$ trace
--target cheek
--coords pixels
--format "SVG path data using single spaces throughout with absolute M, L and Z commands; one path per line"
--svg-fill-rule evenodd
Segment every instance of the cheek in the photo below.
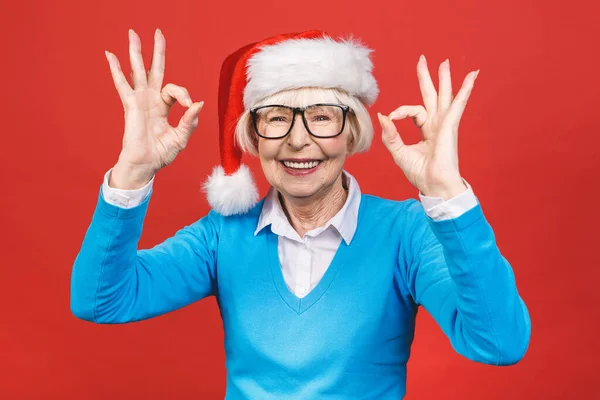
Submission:
M 260 139 L 258 145 L 258 153 L 262 168 L 266 179 L 271 185 L 275 185 L 276 183 L 281 181 L 282 172 L 278 162 L 275 159 L 278 153 L 280 145 L 274 141 L 269 141 Z
M 320 146 L 322 151 L 328 158 L 331 163 L 343 163 L 347 155 L 348 146 L 346 137 L 340 136 L 330 141 L 324 142 Z
M 327 142 L 323 142 L 320 147 L 323 153 L 327 156 L 328 160 L 323 166 L 323 174 L 320 176 L 324 184 L 336 178 L 342 170 L 344 165 L 347 154 L 347 138 L 341 136 L 339 137 Z

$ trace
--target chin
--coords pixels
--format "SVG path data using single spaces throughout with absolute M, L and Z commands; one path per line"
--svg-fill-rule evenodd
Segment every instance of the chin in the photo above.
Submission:
M 290 196 L 296 198 L 309 198 L 317 193 L 321 186 L 310 182 L 299 182 L 297 183 L 288 183 L 283 185 L 279 190 L 287 196 Z

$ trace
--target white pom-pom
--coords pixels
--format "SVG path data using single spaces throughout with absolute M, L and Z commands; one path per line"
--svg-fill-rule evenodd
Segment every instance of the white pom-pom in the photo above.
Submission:
M 227 216 L 235 214 L 244 214 L 256 204 L 259 198 L 257 189 L 250 171 L 248 167 L 242 164 L 238 170 L 232 175 L 226 175 L 224 169 L 220 166 L 215 167 L 203 187 L 207 195 L 208 202 L 213 209 L 222 215 Z

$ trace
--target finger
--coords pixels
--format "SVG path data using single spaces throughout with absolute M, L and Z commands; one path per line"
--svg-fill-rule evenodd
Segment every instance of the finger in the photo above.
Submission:
M 404 144 L 393 122 L 387 117 L 378 113 L 378 117 L 380 124 L 382 128 L 382 140 L 387 149 L 393 154 L 396 154 L 397 152 Z
M 130 86 L 121 69 L 119 61 L 115 55 L 105 50 L 105 55 L 109 64 L 110 69 L 114 84 L 117 90 L 122 102 L 124 106 L 128 106 L 129 99 L 133 98 L 133 90 Z
M 198 124 L 198 117 L 204 103 L 203 101 L 197 103 L 193 103 L 184 114 L 181 118 L 178 124 L 177 128 L 184 136 L 185 142 L 196 128 Z
M 145 70 L 141 50 L 141 41 L 138 35 L 131 29 L 129 31 L 129 49 L 130 61 L 132 73 L 132 84 L 134 89 L 143 89 L 147 87 L 147 83 Z
M 192 106 L 192 101 L 190 96 L 187 90 L 183 87 L 169 83 L 162 89 L 161 93 L 161 97 L 164 102 L 170 107 L 177 102 L 184 106 L 188 107 Z
M 430 117 L 434 115 L 437 109 L 437 94 L 428 69 L 427 62 L 424 55 L 421 56 L 417 65 L 417 72 L 420 88 L 422 95 L 424 104 Z
M 152 88 L 158 91 L 161 89 L 163 81 L 165 64 L 166 41 L 160 29 L 157 29 L 154 37 L 154 47 L 152 60 L 148 78 L 148 87 Z
M 443 123 L 451 125 L 454 129 L 456 131 L 470 95 L 479 71 L 479 70 L 469 73 L 465 78 L 461 88 L 449 108 Z
M 411 117 L 418 128 L 421 128 L 425 123 L 427 119 L 427 111 L 423 106 L 419 105 L 404 105 L 391 112 L 388 116 L 390 120 L 399 120 L 403 119 L 407 117 Z
M 439 76 L 439 90 L 438 105 L 437 112 L 445 112 L 449 107 L 452 101 L 452 91 L 451 76 L 450 72 L 449 59 L 440 64 L 438 76 Z

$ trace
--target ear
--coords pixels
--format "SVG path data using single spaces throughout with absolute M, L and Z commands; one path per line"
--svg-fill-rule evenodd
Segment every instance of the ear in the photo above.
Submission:
M 356 143 L 353 135 L 350 134 L 349 137 L 347 145 L 347 156 L 354 154 L 354 150 L 356 146 Z
M 349 113 L 347 117 L 348 141 L 347 146 L 347 150 L 348 156 L 355 154 L 356 144 L 356 139 L 360 130 L 360 125 L 358 120 L 355 114 Z

